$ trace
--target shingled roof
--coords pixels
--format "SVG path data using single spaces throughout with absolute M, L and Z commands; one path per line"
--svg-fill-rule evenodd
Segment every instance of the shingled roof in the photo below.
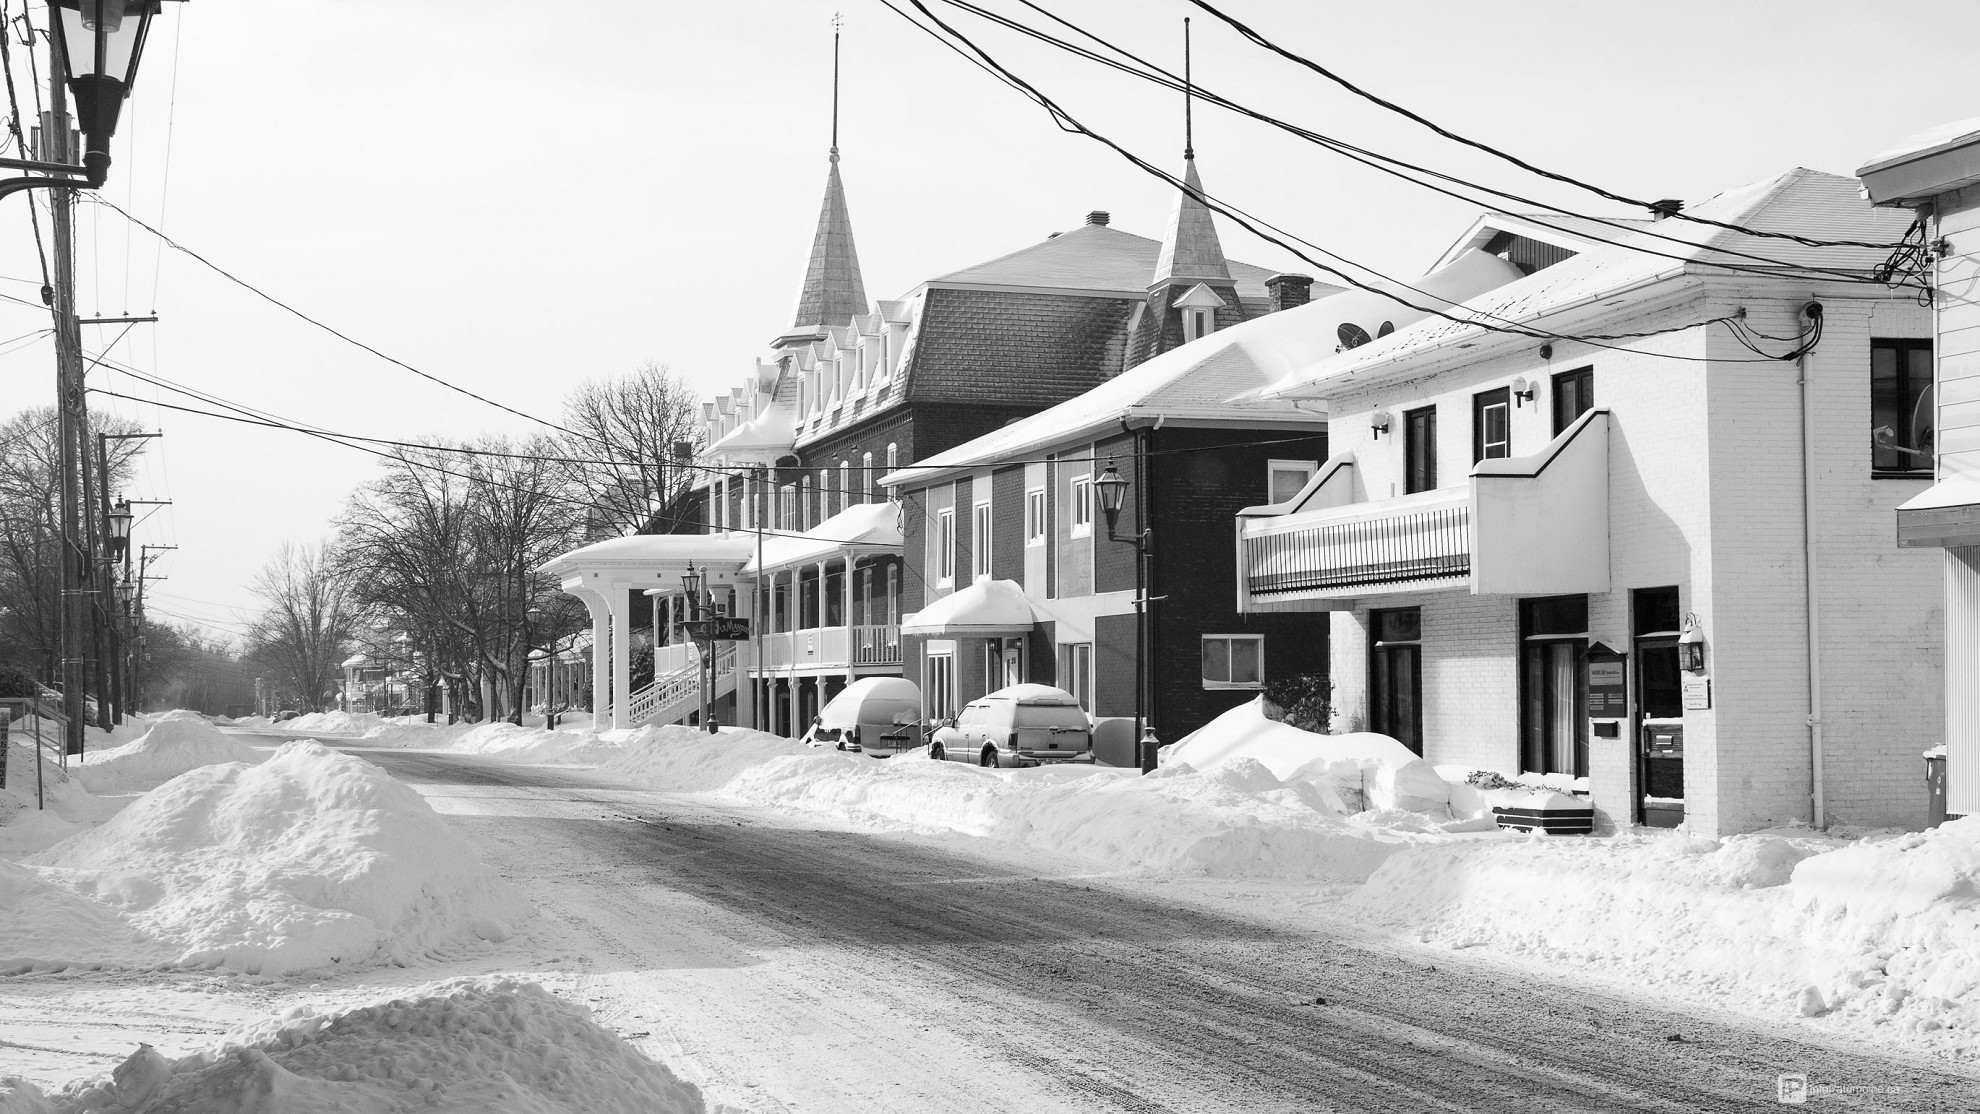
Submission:
M 1114 297 L 1144 298 L 1162 253 L 1162 242 L 1098 224 L 1087 224 L 1010 254 L 935 278 L 930 285 L 993 286 L 1089 292 Z M 1264 283 L 1275 271 L 1231 260 L 1227 267 L 1241 297 L 1264 299 L 1268 294 Z

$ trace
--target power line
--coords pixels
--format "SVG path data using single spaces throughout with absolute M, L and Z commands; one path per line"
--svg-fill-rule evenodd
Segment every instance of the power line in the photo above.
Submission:
M 1667 216 L 1759 237 L 1781 239 L 1812 247 L 1858 247 L 1889 250 L 1903 246 L 1898 244 L 1843 240 L 1824 240 L 1788 233 L 1759 230 L 1663 208 L 1656 204 L 1627 196 L 1561 173 L 1550 171 L 1488 144 L 1474 140 L 1445 128 L 1405 107 L 1362 88 L 1314 61 L 1280 46 L 1253 29 L 1204 0 L 1189 0 L 1196 6 L 1222 21 L 1249 41 L 1328 79 L 1347 91 L 1417 123 L 1445 138 L 1491 155 L 1536 175 L 1576 187 L 1606 199 Z

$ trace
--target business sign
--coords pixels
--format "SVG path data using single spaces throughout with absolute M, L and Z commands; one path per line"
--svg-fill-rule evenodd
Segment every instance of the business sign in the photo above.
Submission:
M 1711 681 L 1707 676 L 1687 675 L 1681 679 L 1681 706 L 1684 711 L 1708 710 L 1712 707 L 1711 698 Z
M 1587 653 L 1588 689 L 1587 715 L 1591 719 L 1624 719 L 1628 717 L 1627 686 L 1627 658 L 1599 642 L 1592 645 Z
M 689 620 L 681 624 L 690 640 L 697 642 L 732 641 L 744 641 L 750 638 L 749 622 L 746 618 L 717 617 L 709 619 Z

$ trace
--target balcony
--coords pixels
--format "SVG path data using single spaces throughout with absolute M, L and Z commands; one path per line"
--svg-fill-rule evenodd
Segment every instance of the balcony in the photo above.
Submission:
M 1544 595 L 1608 591 L 1608 411 L 1596 409 L 1584 415 L 1536 455 L 1479 462 L 1462 486 L 1373 501 L 1359 499 L 1352 457 L 1335 458 L 1293 501 L 1244 511 L 1238 522 L 1240 612 L 1347 610 L 1362 596 L 1461 589 L 1477 594 Z
M 843 671 L 870 667 L 876 669 L 898 668 L 902 662 L 899 626 L 890 624 L 808 628 L 788 632 L 766 633 L 762 638 L 762 656 L 756 667 L 758 674 L 797 670 Z

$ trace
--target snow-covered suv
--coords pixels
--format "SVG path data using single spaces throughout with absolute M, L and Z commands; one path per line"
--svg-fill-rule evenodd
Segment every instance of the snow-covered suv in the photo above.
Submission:
M 954 724 L 935 731 L 929 750 L 931 759 L 969 762 L 988 767 L 1023 767 L 1072 762 L 1092 762 L 1092 721 L 1073 695 L 1055 687 L 1037 684 L 1021 684 L 1001 689 L 967 705 Z

